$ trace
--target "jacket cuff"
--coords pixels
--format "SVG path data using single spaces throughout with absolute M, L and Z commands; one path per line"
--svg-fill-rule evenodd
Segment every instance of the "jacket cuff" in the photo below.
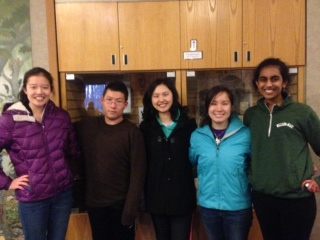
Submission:
M 4 185 L 4 189 L 7 190 L 8 190 L 13 180 L 12 179 L 10 180 Z

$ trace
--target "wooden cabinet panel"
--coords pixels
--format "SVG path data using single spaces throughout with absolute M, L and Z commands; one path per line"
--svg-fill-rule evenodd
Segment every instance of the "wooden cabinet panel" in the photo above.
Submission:
M 246 0 L 242 1 L 238 0 L 192 0 L 188 1 L 181 1 L 180 5 L 181 21 L 181 54 L 182 58 L 181 62 L 182 69 L 234 68 L 237 67 L 254 67 L 267 57 L 276 57 L 280 58 L 288 64 L 294 66 L 301 65 L 305 65 L 305 0 Z M 190 51 L 190 41 L 194 39 L 198 41 L 198 50 L 203 52 L 203 60 L 183 60 L 183 52 Z
M 118 59 L 119 53 L 118 21 L 117 12 L 117 3 L 56 3 L 56 10 L 57 39 L 58 47 L 59 71 L 92 71 L 115 70 L 119 70 L 119 65 L 117 61 L 112 64 L 112 54 Z
M 82 213 L 78 214 L 71 214 L 67 233 L 66 240 L 91 240 L 91 229 L 89 219 L 87 213 Z M 152 221 L 150 215 L 145 212 L 140 212 L 137 219 L 137 226 L 135 240 L 154 240 L 156 239 Z M 200 214 L 198 209 L 194 212 L 194 217 L 192 227 L 192 237 L 189 239 L 198 240 L 207 240 L 205 229 L 202 222 Z M 249 235 L 249 240 L 263 240 L 259 224 L 254 213 L 253 223 Z
M 87 213 L 81 213 L 77 214 L 71 214 L 70 217 L 66 236 L 66 240 L 92 240 L 92 235 L 90 223 L 89 218 Z
M 290 65 L 305 65 L 305 4 L 305 0 L 258 0 L 243 0 L 243 7 L 244 12 L 243 17 L 243 38 L 244 44 L 243 49 L 244 51 L 243 66 L 248 67 L 257 65 L 264 59 L 268 57 L 278 57 Z M 250 61 L 247 60 L 247 52 L 250 52 L 251 57 Z
M 242 0 L 217 0 L 213 1 L 209 0 L 197 0 L 193 1 L 180 1 L 181 27 L 181 64 L 183 69 L 217 68 L 241 67 L 242 37 Z M 193 38 L 198 41 L 198 47 L 197 51 L 203 51 L 203 60 L 183 60 L 183 52 L 187 52 L 190 51 L 190 42 Z
M 65 71 L 92 71 L 135 70 L 180 69 L 180 34 L 179 1 L 165 2 L 137 2 L 115 3 L 98 2 L 74 3 L 56 3 L 56 10 L 59 68 L 60 72 Z
M 210 69 L 248 67 L 254 67 L 262 60 L 268 57 L 278 57 L 292 66 L 305 65 L 305 0 L 206 0 L 183 0 L 179 1 L 125 2 L 88 2 L 56 3 L 56 13 L 59 72 L 139 70 Z M 190 52 L 191 40 L 197 40 L 197 50 L 202 52 L 204 58 L 197 60 L 184 60 L 184 52 Z
M 159 2 L 133 2 L 119 3 L 119 22 L 120 44 L 120 50 L 122 57 L 127 56 L 127 65 L 122 60 L 121 67 L 122 70 L 146 70 L 169 69 L 180 69 L 180 30 L 179 7 L 179 1 L 167 1 L 163 2 Z

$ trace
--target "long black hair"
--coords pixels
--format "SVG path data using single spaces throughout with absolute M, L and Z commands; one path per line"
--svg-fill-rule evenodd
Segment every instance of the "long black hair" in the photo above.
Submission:
M 52 93 L 53 91 L 53 80 L 54 82 L 52 75 L 46 70 L 40 67 L 34 67 L 25 73 L 24 76 L 22 88 L 18 95 L 18 98 L 22 103 L 27 104 L 29 103 L 28 97 L 24 91 L 26 88 L 29 78 L 33 76 L 38 76 L 40 75 L 45 77 L 49 82 Z
M 263 69 L 267 67 L 273 66 L 278 67 L 279 70 L 281 75 L 284 82 L 290 83 L 291 79 L 288 66 L 282 61 L 278 58 L 267 58 L 260 63 L 254 71 L 253 82 L 253 86 L 257 89 L 256 81 L 260 80 L 259 79 L 260 74 L 262 70 Z
M 172 105 L 169 110 L 172 120 L 175 121 L 178 115 L 179 110 L 183 112 L 184 109 L 179 102 L 179 96 L 175 86 L 175 84 L 173 80 L 169 78 L 158 78 L 153 81 L 148 88 L 144 95 L 143 99 L 143 103 L 144 109 L 142 113 L 142 116 L 144 120 L 149 121 L 154 118 L 158 115 L 158 111 L 153 107 L 152 101 L 152 97 L 153 93 L 157 86 L 161 85 L 162 84 L 166 86 L 172 93 L 173 97 L 173 101 Z

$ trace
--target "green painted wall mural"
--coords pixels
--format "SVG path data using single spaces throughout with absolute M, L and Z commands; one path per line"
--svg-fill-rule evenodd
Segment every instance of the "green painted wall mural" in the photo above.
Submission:
M 30 13 L 29 0 L 0 0 L 0 114 L 2 111 L 3 105 L 8 102 L 16 102 L 19 91 L 20 91 L 24 73 L 32 67 L 31 44 Z M 14 191 L 6 191 L 2 190 L 0 193 L 0 240 L 3 236 L 7 240 L 20 240 L 24 239 L 18 213 L 17 200 L 16 202 Z M 0 165 L 6 173 L 14 178 L 15 174 L 8 156 L 4 151 L 0 155 Z
M 29 9 L 29 0 L 0 0 L 0 72 L 1 70 L 0 79 L 0 102 L 16 101 L 16 98 L 20 89 L 22 79 L 25 72 L 32 67 L 31 48 L 31 37 Z

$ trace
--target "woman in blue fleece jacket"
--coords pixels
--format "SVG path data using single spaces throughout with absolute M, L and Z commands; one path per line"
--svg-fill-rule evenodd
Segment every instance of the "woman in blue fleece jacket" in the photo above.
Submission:
M 206 115 L 201 123 L 201 127 L 197 129 L 191 134 L 190 159 L 193 165 L 197 166 L 199 186 L 198 196 L 201 214 L 209 240 L 230 240 L 234 239 L 243 240 L 247 240 L 252 221 L 251 194 L 247 174 L 247 168 L 249 164 L 250 156 L 250 132 L 248 128 L 244 126 L 236 114 L 232 114 L 233 96 L 231 92 L 228 88 L 221 86 L 217 86 L 210 89 L 206 97 L 205 102 Z

